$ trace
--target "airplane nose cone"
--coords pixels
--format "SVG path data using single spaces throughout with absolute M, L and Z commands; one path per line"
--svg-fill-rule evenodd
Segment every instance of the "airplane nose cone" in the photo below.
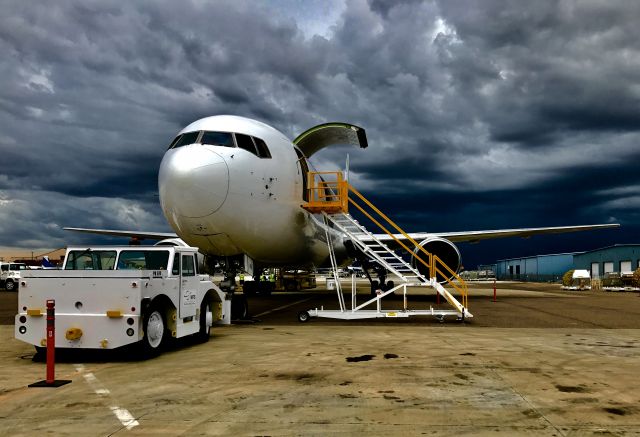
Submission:
M 161 206 L 168 218 L 176 214 L 185 217 L 194 218 L 207 216 L 218 210 L 223 204 L 227 197 L 229 186 L 229 171 L 224 158 L 220 155 L 199 145 L 193 145 L 170 150 L 166 153 L 161 163 L 159 174 L 159 191 Z

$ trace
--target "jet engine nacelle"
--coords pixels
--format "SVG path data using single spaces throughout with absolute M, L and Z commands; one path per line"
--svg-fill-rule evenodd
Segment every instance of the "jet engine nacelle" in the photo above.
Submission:
M 461 254 L 457 247 L 450 241 L 440 237 L 430 237 L 419 243 L 427 252 L 435 255 L 452 270 L 457 274 L 461 266 Z M 412 265 L 417 268 L 420 273 L 429 278 L 429 269 L 423 263 L 416 259 L 416 255 L 428 264 L 428 257 L 420 250 L 416 248 L 412 257 Z M 446 274 L 446 278 L 439 274 L 437 276 L 438 281 L 441 282 L 452 277 L 444 267 L 440 266 L 439 270 Z
M 188 247 L 188 244 L 183 240 L 179 238 L 168 238 L 159 241 L 154 244 L 154 246 L 173 246 L 184 247 Z
M 190 246 L 183 240 L 179 238 L 170 238 L 161 240 L 154 244 L 156 246 L 171 246 L 186 247 Z M 199 251 L 198 251 L 196 255 L 198 267 L 198 272 L 206 272 L 205 265 L 205 255 Z

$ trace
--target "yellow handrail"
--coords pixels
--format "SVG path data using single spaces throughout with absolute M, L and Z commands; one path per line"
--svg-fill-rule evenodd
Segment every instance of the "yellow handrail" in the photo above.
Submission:
M 355 202 L 353 200 L 349 199 L 351 203 L 355 206 L 366 216 L 386 233 L 391 236 L 394 240 L 408 252 L 412 253 L 412 250 L 408 247 L 385 227 L 381 224 L 367 212 L 361 206 Z M 431 267 L 431 257 L 429 263 L 425 262 L 422 258 L 418 257 L 417 254 L 413 254 L 415 258 L 428 268 L 430 273 L 432 272 Z M 432 256 L 431 254 L 427 252 L 427 255 Z
M 302 206 L 306 209 L 315 213 L 323 211 L 331 213 L 336 213 L 340 212 L 344 213 L 348 213 L 348 184 L 343 178 L 341 172 L 309 172 L 307 176 L 307 180 L 308 202 Z M 332 175 L 336 180 L 324 180 L 321 175 Z
M 460 293 L 463 298 L 463 306 L 467 307 L 468 293 L 468 288 L 466 282 L 455 272 L 445 263 L 436 255 L 434 253 L 433 258 L 434 268 L 436 272 L 446 279 L 449 284 Z M 438 262 L 450 273 L 450 277 L 437 268 L 436 264 Z M 449 278 L 452 277 L 456 279 L 460 282 L 460 286 L 456 285 L 456 283 Z
M 429 252 L 369 201 L 343 178 L 342 172 L 322 171 L 324 172 L 308 172 L 308 185 L 309 201 L 303 207 L 312 212 L 347 213 L 349 204 L 353 205 L 395 241 L 428 269 L 430 278 L 437 278 L 438 274 L 444 278 L 462 297 L 462 305 L 466 308 L 468 304 L 468 288 L 466 282 L 437 256 Z M 349 196 L 349 192 L 353 192 L 362 202 L 396 230 L 418 250 L 413 250 L 376 219 L 361 205 Z M 332 176 L 334 180 L 324 180 L 321 175 Z M 427 262 L 417 254 L 419 250 L 426 256 Z M 444 273 L 438 266 L 444 266 Z M 456 280 L 460 285 L 455 284 L 452 278 Z
M 370 202 L 357 190 L 353 186 L 349 185 L 349 189 L 368 205 L 372 209 L 392 226 L 413 244 L 417 248 L 425 254 L 426 254 L 428 258 L 432 263 L 432 254 L 427 251 L 418 243 L 403 230 L 390 219 Z M 434 276 L 433 272 L 429 266 L 430 277 Z M 409 249 L 405 249 L 410 253 L 414 251 Z

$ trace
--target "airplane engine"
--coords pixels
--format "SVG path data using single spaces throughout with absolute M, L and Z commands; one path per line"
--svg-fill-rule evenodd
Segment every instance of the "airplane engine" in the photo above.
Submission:
M 171 246 L 188 247 L 189 245 L 183 240 L 179 238 L 166 238 L 168 239 L 161 240 L 154 244 L 156 246 Z M 205 255 L 199 251 L 198 251 L 196 255 L 198 267 L 198 272 L 202 273 L 206 271 L 205 259 Z
M 166 238 L 168 239 L 160 240 L 153 245 L 158 246 L 173 246 L 184 247 L 188 247 L 188 244 L 181 239 L 179 238 Z
M 435 255 L 447 265 L 452 270 L 457 273 L 461 266 L 461 254 L 457 247 L 450 241 L 440 237 L 430 237 L 419 243 L 426 251 Z M 428 263 L 428 260 L 422 251 L 416 248 L 411 261 L 413 266 L 417 267 L 418 271 L 429 278 L 429 272 L 426 266 L 415 258 L 415 253 L 423 260 Z M 437 276 L 438 281 L 441 282 L 451 278 L 451 274 L 446 278 L 439 274 Z M 448 273 L 445 268 L 440 266 L 439 269 L 444 273 Z

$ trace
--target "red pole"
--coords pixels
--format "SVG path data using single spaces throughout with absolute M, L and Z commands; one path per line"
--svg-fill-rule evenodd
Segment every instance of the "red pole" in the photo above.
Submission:
M 493 292 L 493 302 L 496 302 L 496 280 L 494 277 Z
M 72 380 L 55 380 L 55 300 L 47 300 L 46 303 L 47 308 L 46 327 L 46 360 L 47 358 L 46 380 L 40 381 L 29 385 L 29 387 L 58 387 L 70 383 Z
M 47 310 L 47 339 L 46 343 L 47 351 L 47 358 L 46 381 L 47 384 L 53 384 L 55 381 L 55 300 L 46 300 Z

